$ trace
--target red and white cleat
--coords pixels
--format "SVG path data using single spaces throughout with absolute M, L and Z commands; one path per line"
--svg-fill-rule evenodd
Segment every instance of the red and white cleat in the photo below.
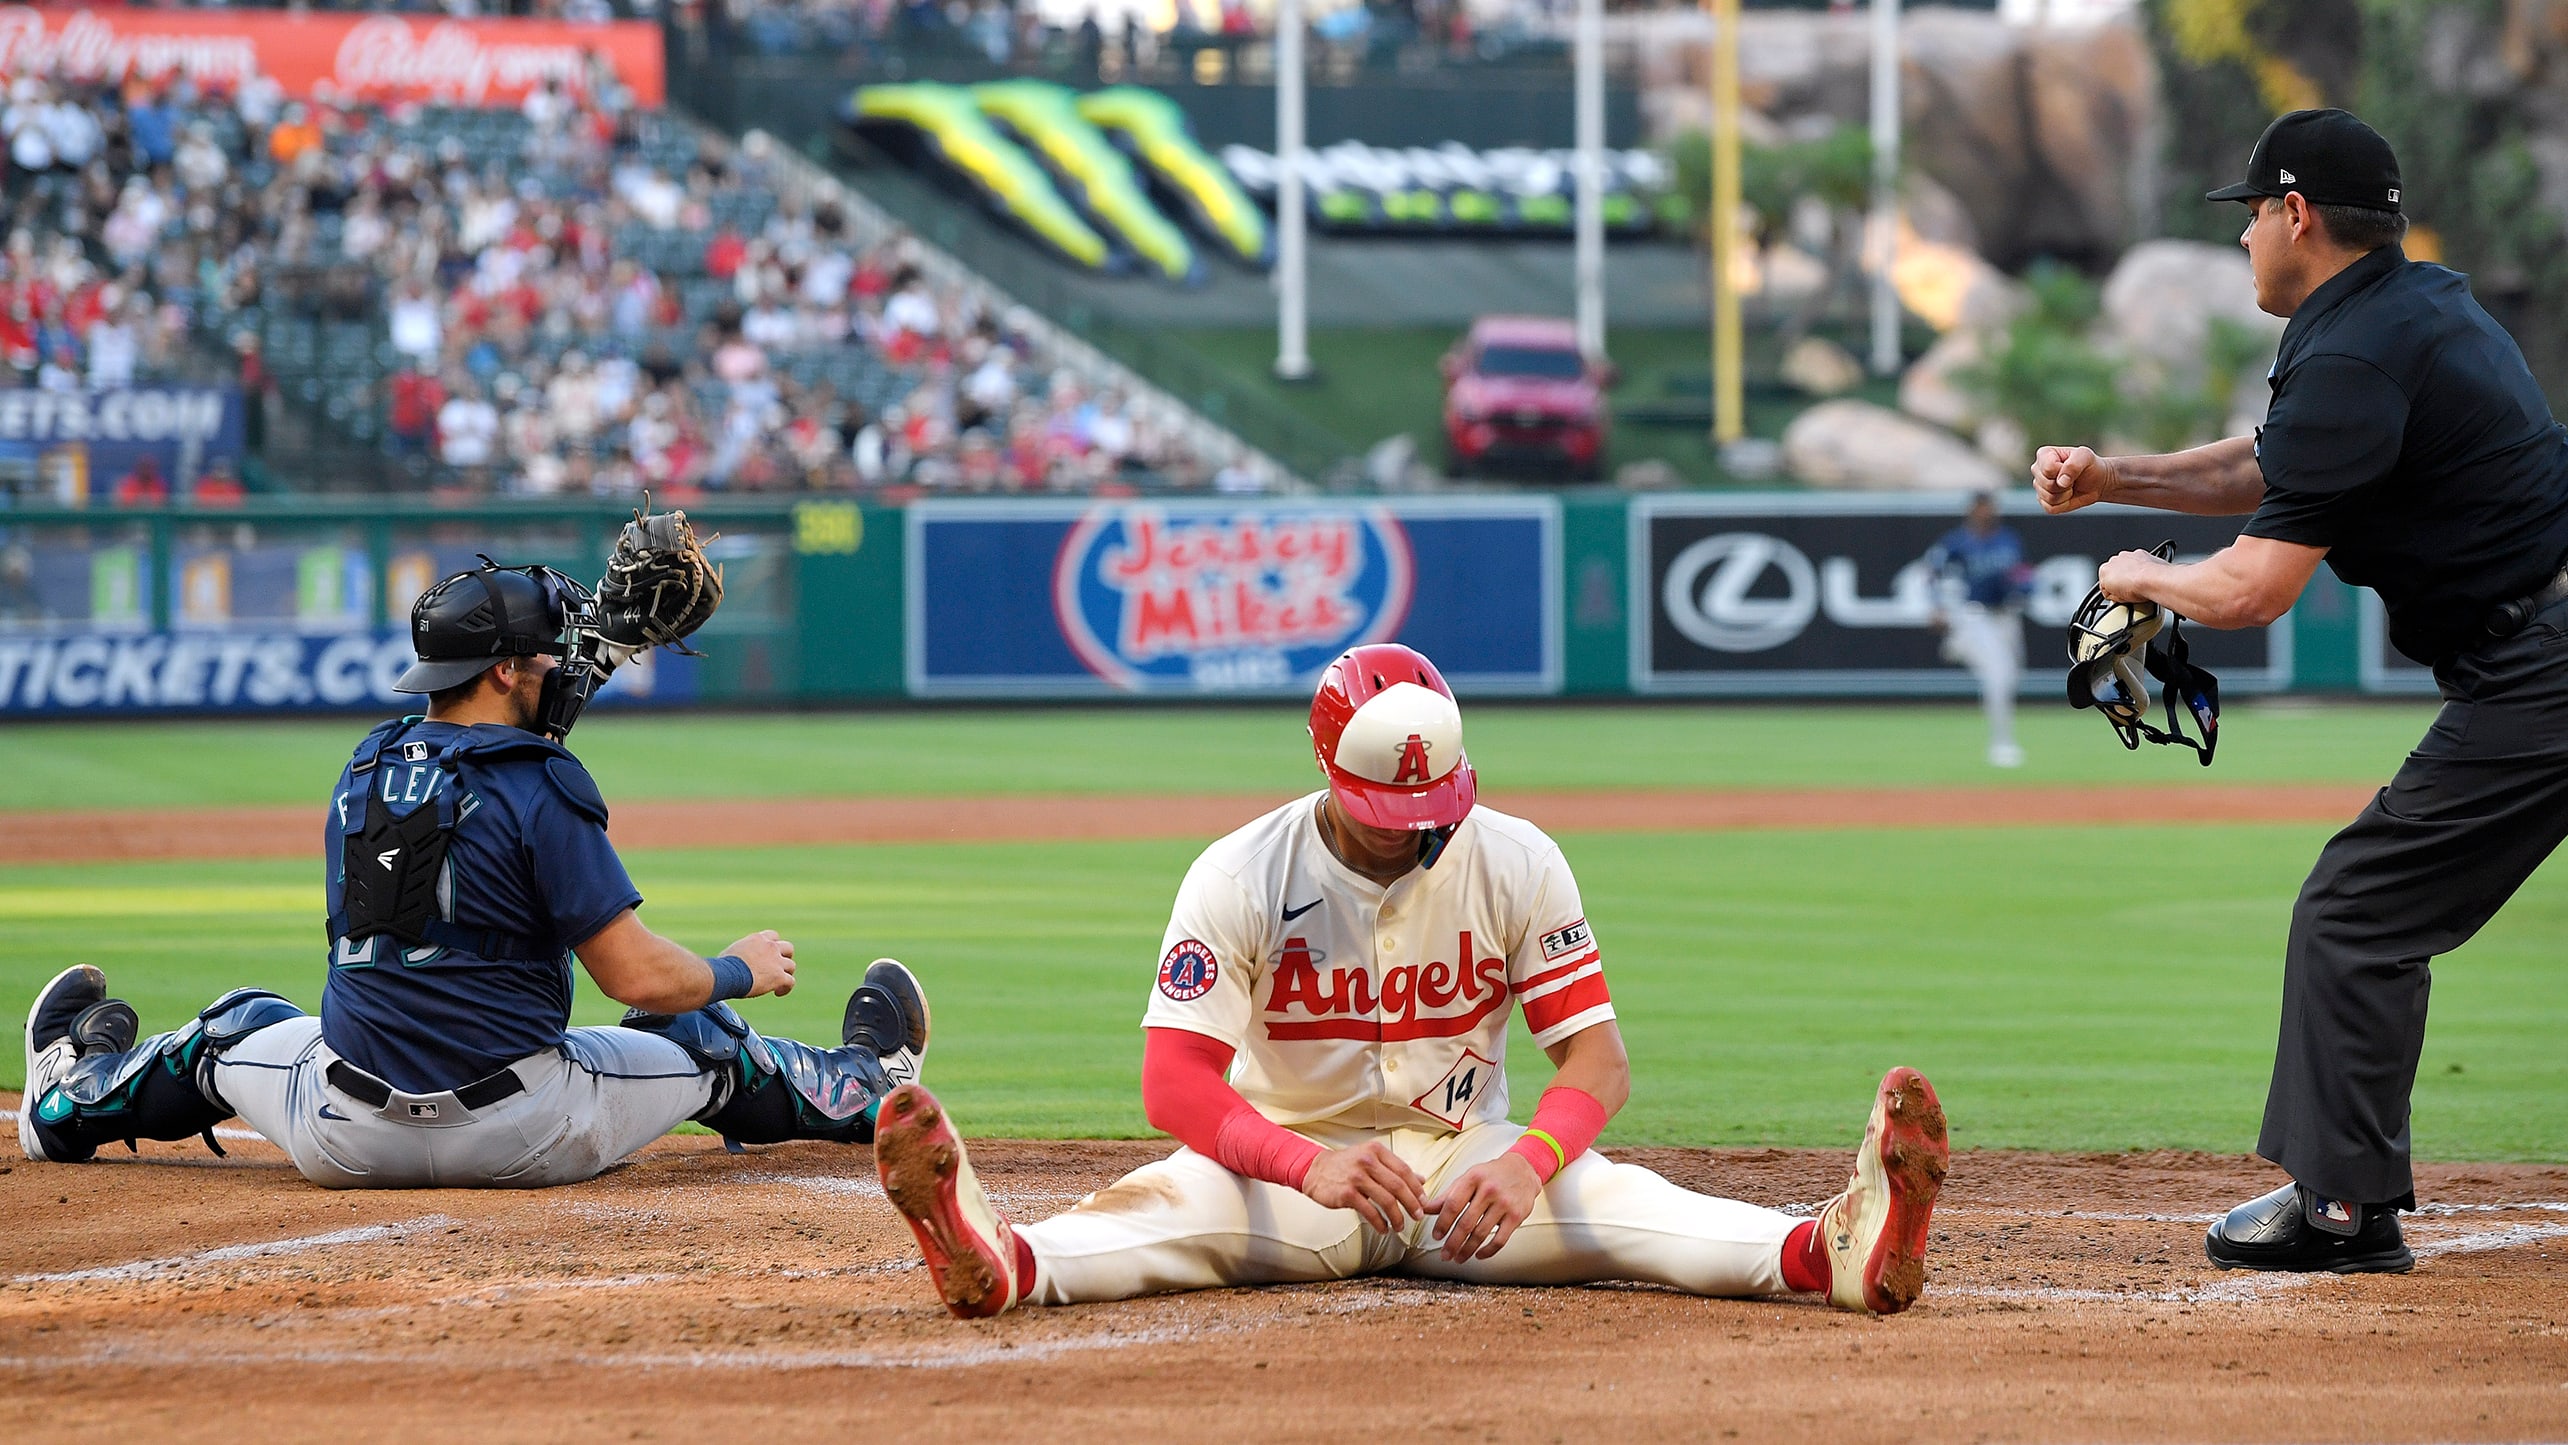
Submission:
M 1931 1084 L 1914 1069 L 1898 1066 L 1883 1078 L 1846 1190 L 1825 1206 L 1818 1221 L 1831 1266 L 1829 1303 L 1843 1309 L 1880 1315 L 1895 1314 L 1914 1304 L 1925 1284 L 1925 1256 L 1933 1205 L 1948 1172 L 1949 1152 L 1944 1114 Z
M 966 1319 L 994 1316 L 1008 1309 L 1016 1300 L 1018 1246 L 1012 1226 L 991 1204 L 977 1182 L 962 1141 L 944 1110 L 923 1087 L 912 1083 L 894 1090 L 879 1105 L 874 1143 L 876 1162 L 887 1199 L 907 1220 L 940 1295 L 952 1315 Z

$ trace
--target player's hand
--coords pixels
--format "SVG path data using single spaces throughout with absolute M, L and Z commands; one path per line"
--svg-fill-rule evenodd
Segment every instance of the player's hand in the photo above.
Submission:
M 748 964 L 752 972 L 753 984 L 749 997 L 769 995 L 781 996 L 790 993 L 795 983 L 794 945 L 781 937 L 777 931 L 770 929 L 754 933 L 737 941 L 724 951 Z
M 2073 511 L 2109 498 L 2120 480 L 2112 459 L 2100 457 L 2089 447 L 2044 446 L 2038 450 L 2031 469 L 2037 496 L 2045 512 L 2055 515 Z
M 1314 1160 L 1305 1178 L 1301 1192 L 1328 1208 L 1354 1209 L 1370 1227 L 1387 1234 L 1400 1232 L 1411 1219 L 1423 1219 L 1428 1212 L 1423 1200 L 1424 1180 L 1386 1145 L 1375 1140 L 1350 1148 L 1328 1150 Z
M 1436 1219 L 1434 1235 L 1444 1241 L 1441 1254 L 1448 1263 L 1495 1256 L 1529 1215 L 1544 1186 L 1531 1163 L 1510 1152 L 1467 1171 L 1425 1206 Z
M 2143 590 L 2151 576 L 2169 565 L 2151 552 L 2131 549 L 2109 558 L 2099 569 L 2098 585 L 2104 596 L 2112 601 L 2126 604 L 2150 600 Z

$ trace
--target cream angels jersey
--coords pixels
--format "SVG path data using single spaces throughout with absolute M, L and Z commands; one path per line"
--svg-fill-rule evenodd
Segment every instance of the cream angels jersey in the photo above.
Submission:
M 1265 1117 L 1288 1127 L 1325 1121 L 1353 1128 L 1453 1130 L 1506 1119 L 1508 1102 L 1502 1060 L 1511 1005 L 1522 1006 L 1535 1043 L 1547 1048 L 1613 1016 L 1596 942 L 1560 847 L 1532 824 L 1480 805 L 1464 819 L 1432 867 L 1412 870 L 1386 888 L 1342 864 L 1323 841 L 1316 816 L 1323 793 L 1313 793 L 1249 823 L 1206 849 L 1186 875 L 1176 901 L 1143 1027 L 1184 1029 L 1219 1040 L 1237 1051 L 1229 1080 Z

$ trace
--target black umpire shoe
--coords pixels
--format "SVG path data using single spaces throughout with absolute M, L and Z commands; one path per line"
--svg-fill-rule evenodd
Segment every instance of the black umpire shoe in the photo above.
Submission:
M 2405 1273 L 2414 1267 L 2414 1256 L 2404 1243 L 2395 1208 L 2327 1200 L 2295 1183 L 2288 1183 L 2269 1194 L 2236 1207 L 2206 1233 L 2206 1255 L 2216 1267 L 2276 1271 L 2354 1273 L 2372 1272 Z
M 928 1044 L 930 1015 L 925 995 L 913 973 L 896 960 L 885 958 L 872 963 L 848 1002 L 842 1024 L 842 1044 L 864 1046 L 877 1057 L 894 1087 L 918 1082 Z

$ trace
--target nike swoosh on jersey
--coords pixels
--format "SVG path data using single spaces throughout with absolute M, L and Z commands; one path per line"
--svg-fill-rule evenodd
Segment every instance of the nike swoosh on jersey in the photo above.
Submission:
M 1283 911 L 1282 916 L 1283 921 L 1290 922 L 1320 905 L 1325 899 L 1310 902 L 1297 908 L 1288 908 Z

